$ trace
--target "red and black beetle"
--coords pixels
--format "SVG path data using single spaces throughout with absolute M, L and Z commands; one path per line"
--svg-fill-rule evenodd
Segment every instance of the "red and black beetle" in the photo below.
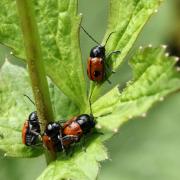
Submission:
M 107 65 L 106 59 L 108 59 L 111 55 L 116 53 L 120 53 L 120 51 L 115 51 L 111 52 L 106 58 L 106 52 L 105 47 L 110 37 L 114 32 L 111 32 L 108 37 L 105 43 L 105 45 L 102 45 L 95 40 L 82 26 L 81 27 L 86 34 L 96 43 L 99 45 L 94 47 L 93 47 L 90 52 L 90 57 L 88 58 L 87 69 L 87 73 L 90 80 L 97 82 L 101 82 L 105 80 L 105 79 L 108 80 L 106 76 L 106 72 L 107 68 L 108 70 L 110 69 L 108 63 Z M 110 82 L 109 80 L 108 82 Z
M 38 137 L 40 133 L 40 127 L 38 119 L 37 112 L 35 111 L 33 112 L 29 115 L 29 116 L 28 120 L 26 120 L 23 126 L 22 131 L 22 143 L 28 146 L 31 146 L 36 144 L 38 139 Z
M 105 66 L 104 62 L 105 56 L 105 47 L 103 46 L 96 46 L 92 48 L 90 52 L 90 57 L 88 59 L 87 68 L 87 72 L 89 79 L 93 81 L 100 82 L 104 80 L 105 73 L 105 69 L 104 65 Z
M 59 122 L 52 122 L 47 125 L 44 134 L 42 135 L 42 139 L 45 146 L 51 151 L 65 151 L 70 145 L 79 141 L 80 141 L 81 137 L 86 134 L 90 132 L 95 126 L 94 116 L 86 114 L 82 114 L 77 117 L 74 117 L 63 124 Z
M 90 115 L 86 114 L 82 114 L 76 117 L 76 116 L 64 123 L 61 122 L 63 121 L 56 122 L 52 122 L 47 125 L 44 134 L 42 135 L 42 139 L 44 144 L 49 150 L 56 151 L 61 151 L 61 150 L 65 151 L 70 145 L 79 141 L 82 137 L 84 135 L 91 132 L 95 126 L 96 123 L 94 117 L 92 113 L 91 102 L 89 98 L 90 108 Z
M 63 124 L 62 133 L 62 141 L 63 145 L 65 148 L 72 144 L 72 143 L 76 143 L 76 142 L 80 141 L 83 136 L 89 133 L 94 129 L 96 122 L 92 112 L 91 103 L 91 95 L 89 99 L 90 111 L 90 115 L 86 114 L 82 114 L 69 120 L 65 123 Z
M 65 123 L 63 126 L 62 137 L 63 135 L 63 145 L 66 146 L 67 146 L 75 142 L 81 141 L 80 140 L 82 136 L 87 134 L 90 133 L 95 126 L 95 121 L 93 115 L 89 114 L 91 115 L 86 114 L 82 114 L 78 116 L 73 118 Z
M 49 151 L 55 151 L 53 152 L 60 151 L 63 149 L 62 144 L 62 127 L 60 123 L 56 122 L 52 122 L 48 123 L 42 136 L 42 140 L 44 145 L 46 146 Z

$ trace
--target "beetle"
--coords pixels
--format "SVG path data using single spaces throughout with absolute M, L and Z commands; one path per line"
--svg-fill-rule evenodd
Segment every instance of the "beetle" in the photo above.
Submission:
M 29 115 L 28 120 L 26 120 L 23 126 L 22 131 L 22 143 L 26 145 L 27 146 L 31 146 L 36 144 L 38 139 L 38 137 L 40 133 L 40 127 L 38 118 L 37 113 L 35 110 L 34 112 L 33 112 Z
M 68 121 L 63 125 L 62 134 L 63 139 L 62 140 L 64 146 L 67 147 L 71 144 L 74 143 L 79 142 L 82 137 L 82 136 L 87 134 L 90 133 L 95 126 L 96 123 L 92 114 L 88 115 L 89 114 L 81 114 L 80 116 L 74 117 Z
M 90 115 L 86 114 L 82 114 L 78 116 L 76 116 L 64 123 L 61 122 L 63 121 L 55 122 L 51 122 L 46 125 L 44 133 L 41 136 L 44 146 L 50 151 L 56 152 L 57 151 L 65 151 L 70 145 L 79 141 L 83 135 L 85 135 L 90 132 L 95 126 L 95 120 L 93 115 L 92 112 L 90 96 L 89 100 L 90 106 Z M 37 136 L 39 135 L 40 137 L 40 131 L 39 122 L 38 124 L 39 130 L 37 131 L 36 129 L 32 131 Z M 31 101 L 34 105 L 34 102 L 27 96 Z M 24 127 L 26 127 L 27 123 L 25 123 Z M 39 119 L 37 118 L 36 118 L 37 120 Z
M 108 70 L 110 69 L 108 63 L 107 65 L 106 59 L 107 59 L 113 54 L 120 53 L 120 51 L 115 51 L 111 52 L 106 58 L 106 51 L 105 47 L 109 39 L 114 32 L 111 32 L 106 40 L 105 45 L 102 45 L 95 40 L 81 25 L 81 27 L 86 34 L 96 43 L 98 44 L 97 46 L 93 47 L 90 51 L 90 55 L 88 59 L 87 66 L 87 74 L 90 80 L 94 81 L 98 83 L 104 81 L 106 78 L 109 83 L 110 83 L 106 76 L 107 76 L 106 72 L 107 68 Z
M 62 146 L 62 141 L 61 143 L 62 137 L 61 133 L 62 131 L 62 127 L 60 123 L 56 122 L 51 122 L 47 124 L 44 132 L 42 136 L 42 139 L 43 143 L 49 151 L 55 151 L 53 152 L 60 151 L 63 149 Z
M 35 111 L 31 113 L 30 114 L 28 118 L 29 119 L 25 121 L 23 126 L 22 129 L 22 143 L 26 145 L 27 146 L 32 146 L 37 144 L 38 137 L 40 136 L 40 127 L 39 122 L 40 124 L 37 114 L 37 112 Z M 35 104 L 31 99 L 30 97 L 24 94 L 24 96 L 28 98 L 33 105 L 35 105 Z
M 82 114 L 76 117 L 74 117 L 69 120 L 63 124 L 62 133 L 62 141 L 63 145 L 65 148 L 72 144 L 77 142 L 80 141 L 83 136 L 85 137 L 85 135 L 93 131 L 94 127 L 95 129 L 96 122 L 92 112 L 91 101 L 92 91 L 91 94 L 89 98 L 89 100 L 90 114 Z M 84 137 L 83 140 L 85 140 Z
M 91 132 L 95 126 L 96 123 L 94 117 L 92 113 L 91 104 L 90 100 L 89 99 L 90 105 L 90 115 L 86 114 L 82 114 L 78 116 L 76 116 L 64 123 L 61 122 L 63 121 L 56 122 L 52 122 L 48 123 L 42 136 L 42 140 L 47 149 L 51 151 L 63 151 L 65 152 L 68 147 L 72 144 L 76 143 L 77 142 L 85 135 Z
M 65 152 L 65 149 L 73 142 L 77 141 L 78 137 L 75 135 L 68 135 L 68 138 L 67 136 L 63 136 L 63 129 L 62 124 L 59 120 L 59 122 L 52 122 L 48 123 L 42 136 L 42 139 L 43 143 L 48 150 L 54 152 L 61 151 Z M 67 124 L 67 123 L 68 122 L 64 123 Z
M 90 132 L 95 126 L 94 116 L 86 114 L 81 114 L 80 116 L 74 117 L 66 122 L 64 123 L 56 122 L 52 122 L 48 123 L 44 132 L 42 136 L 42 140 L 47 149 L 51 151 L 65 151 L 70 145 L 79 141 L 80 141 L 81 137 L 86 134 Z

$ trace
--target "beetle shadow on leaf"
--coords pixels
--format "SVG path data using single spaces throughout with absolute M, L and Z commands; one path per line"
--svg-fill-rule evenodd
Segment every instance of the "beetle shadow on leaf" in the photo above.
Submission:
M 4 139 L 4 136 L 1 132 L 0 135 L 0 139 Z

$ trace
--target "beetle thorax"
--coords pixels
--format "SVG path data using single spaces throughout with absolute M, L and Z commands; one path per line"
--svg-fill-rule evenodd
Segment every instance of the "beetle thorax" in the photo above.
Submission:
M 92 58 L 96 57 L 104 59 L 105 57 L 105 47 L 103 46 L 96 46 L 92 48 L 90 52 L 90 57 Z

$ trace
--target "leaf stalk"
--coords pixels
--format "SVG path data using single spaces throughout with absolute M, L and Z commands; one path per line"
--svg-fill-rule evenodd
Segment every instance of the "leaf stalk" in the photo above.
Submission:
M 38 116 L 41 123 L 41 131 L 44 132 L 45 127 L 48 122 L 53 121 L 53 114 L 52 105 L 50 100 L 50 96 L 48 86 L 47 79 L 45 74 L 45 70 L 43 62 L 43 60 L 40 43 L 40 38 L 39 36 L 37 24 L 35 18 L 35 14 L 32 1 L 30 0 L 16 0 L 17 6 L 17 8 L 19 15 L 23 37 L 25 47 L 25 51 L 27 59 L 28 68 L 32 86 L 33 94 L 35 99 L 35 103 L 37 110 Z M 47 149 L 45 153 L 47 164 L 48 164 L 56 158 L 55 152 L 47 152 Z

